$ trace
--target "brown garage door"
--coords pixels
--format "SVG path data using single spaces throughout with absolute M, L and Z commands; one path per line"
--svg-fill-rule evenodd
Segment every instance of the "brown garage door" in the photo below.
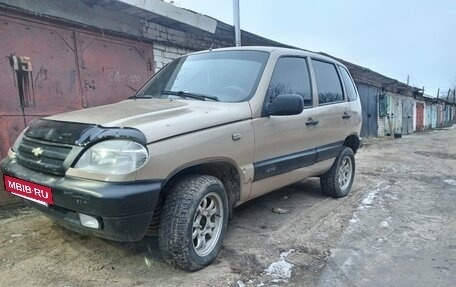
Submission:
M 44 23 L 31 18 L 17 17 L 4 11 L 0 17 L 0 90 L 0 157 L 4 157 L 15 139 L 30 121 L 48 115 L 115 102 L 127 98 L 149 78 L 154 70 L 153 64 L 152 45 L 90 31 L 71 28 L 64 24 Z M 0 206 L 2 202 L 0 194 Z

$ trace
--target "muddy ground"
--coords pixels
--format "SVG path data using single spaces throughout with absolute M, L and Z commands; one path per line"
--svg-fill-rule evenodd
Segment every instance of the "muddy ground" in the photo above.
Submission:
M 0 210 L 0 286 L 248 286 L 456 286 L 456 129 L 443 129 L 409 136 L 394 140 L 379 139 L 371 140 L 357 155 L 357 174 L 352 192 L 348 197 L 337 200 L 320 195 L 318 179 L 311 179 L 277 191 L 239 207 L 230 223 L 221 253 L 212 265 L 198 272 L 188 273 L 173 269 L 164 263 L 157 248 L 157 238 L 149 238 L 134 244 L 122 244 L 87 236 L 82 236 L 59 227 L 31 208 Z M 273 207 L 284 209 L 288 213 L 280 214 L 272 212 Z

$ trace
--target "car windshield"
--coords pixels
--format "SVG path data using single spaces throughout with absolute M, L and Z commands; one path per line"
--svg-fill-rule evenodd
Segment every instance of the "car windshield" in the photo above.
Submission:
M 158 72 L 134 97 L 139 98 L 174 99 L 203 100 L 229 102 L 240 102 L 250 99 L 255 91 L 260 78 L 269 55 L 267 52 L 255 51 L 241 51 L 215 51 L 185 56 L 173 61 Z

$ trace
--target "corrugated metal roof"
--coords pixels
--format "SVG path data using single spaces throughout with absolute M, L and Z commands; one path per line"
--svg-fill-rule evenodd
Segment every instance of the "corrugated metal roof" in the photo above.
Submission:
M 322 54 L 336 59 L 346 65 L 355 81 L 358 83 L 374 86 L 383 90 L 386 91 L 397 93 L 407 96 L 415 96 L 422 95 L 423 91 L 419 88 L 410 86 L 397 80 L 383 75 L 377 72 L 373 71 L 369 69 L 336 57 L 330 55 L 325 53 L 320 53 Z
M 119 11 L 148 21 L 152 21 L 161 25 L 168 26 L 177 26 L 197 28 L 207 32 L 214 33 L 217 26 L 217 21 L 212 18 L 195 12 L 190 10 L 180 8 L 160 0 L 150 0 L 146 1 L 142 0 L 80 0 L 88 5 L 92 6 L 96 5 L 112 11 Z

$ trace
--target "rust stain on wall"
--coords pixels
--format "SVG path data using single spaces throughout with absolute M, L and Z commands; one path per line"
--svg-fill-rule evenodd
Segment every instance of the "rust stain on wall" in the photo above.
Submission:
M 21 107 L 36 107 L 35 95 L 34 82 L 32 71 L 32 63 L 30 57 L 22 56 L 17 56 L 14 52 L 8 57 L 11 67 L 12 71 L 14 74 L 13 78 L 14 80 L 14 85 L 18 88 L 18 92 L 21 105 Z

